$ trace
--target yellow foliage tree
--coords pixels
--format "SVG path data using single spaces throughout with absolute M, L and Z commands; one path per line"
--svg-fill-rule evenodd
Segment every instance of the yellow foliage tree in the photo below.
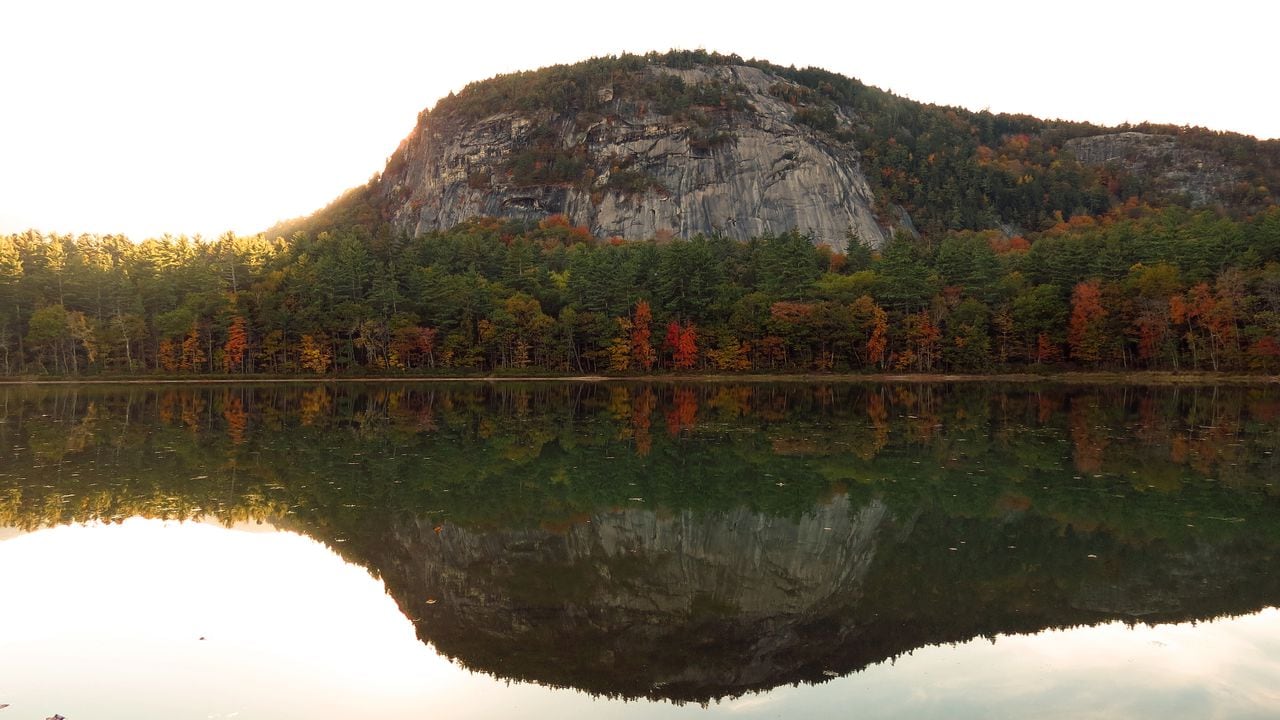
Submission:
M 332 363 L 332 350 L 328 342 L 321 338 L 316 338 L 309 334 L 304 334 L 301 339 L 300 356 L 300 363 L 303 368 L 317 374 L 325 374 Z

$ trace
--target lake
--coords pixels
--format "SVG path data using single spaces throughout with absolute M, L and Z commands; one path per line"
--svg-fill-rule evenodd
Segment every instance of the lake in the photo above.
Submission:
M 0 718 L 137 718 L 563 717 L 1172 718 L 1280 717 L 1280 389 L 1273 387 L 1096 387 L 975 384 L 652 384 L 547 382 L 516 383 L 8 386 L 0 389 L 0 701 Z

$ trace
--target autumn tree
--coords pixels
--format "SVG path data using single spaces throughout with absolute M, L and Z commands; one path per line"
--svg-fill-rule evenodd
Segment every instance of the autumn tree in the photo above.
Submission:
M 244 368 L 244 362 L 248 349 L 248 335 L 244 318 L 240 316 L 236 316 L 229 327 L 227 333 L 227 341 L 223 346 L 222 363 L 224 372 L 242 372 Z
M 410 368 L 423 366 L 434 367 L 435 362 L 434 353 L 438 331 L 433 328 L 426 328 L 418 326 L 404 326 L 396 329 L 391 340 L 390 351 L 393 366 Z
M 158 344 L 156 361 L 159 368 L 169 373 L 177 372 L 180 368 L 181 362 L 181 344 L 171 339 L 164 339 Z
M 303 369 L 308 370 L 316 374 L 325 374 L 332 364 L 333 358 L 332 348 L 326 338 L 314 336 L 310 334 L 304 334 L 301 339 L 299 353 L 300 357 L 299 361 Z
M 717 338 L 716 347 L 708 350 L 706 354 L 710 365 L 717 370 L 742 372 L 752 369 L 751 354 L 751 345 L 736 338 L 731 333 L 722 333 Z
M 876 304 L 870 296 L 862 295 L 852 305 L 852 319 L 865 353 L 865 363 L 874 366 L 881 366 L 884 362 L 888 345 L 888 314 Z
M 652 311 L 648 302 L 644 300 L 638 300 L 635 305 L 630 327 L 630 349 L 631 363 L 633 367 L 647 371 L 652 369 L 657 359 L 651 340 Z
M 678 321 L 672 320 L 667 324 L 662 347 L 664 351 L 669 359 L 668 366 L 674 368 L 674 356 L 679 344 L 681 326 Z
M 900 370 L 913 369 L 918 371 L 927 372 L 934 370 L 938 359 L 941 332 L 926 310 L 907 315 L 904 324 L 905 346 L 895 362 L 895 367 Z
M 203 346 L 202 335 L 198 324 L 193 322 L 182 342 L 178 369 L 184 372 L 199 372 L 207 358 Z
M 673 352 L 673 367 L 678 370 L 688 370 L 694 368 L 698 360 L 697 330 L 692 322 L 688 322 L 679 327 Z
M 1105 359 L 1104 354 L 1107 342 L 1103 321 L 1108 315 L 1102 304 L 1102 295 L 1099 280 L 1078 283 L 1075 287 L 1072 296 L 1072 309 L 1068 333 L 1068 342 L 1070 346 L 1072 358 L 1082 363 L 1095 364 Z
M 620 317 L 615 319 L 618 326 L 619 334 L 612 339 L 605 354 L 608 369 L 615 372 L 627 372 L 632 366 L 632 347 L 631 340 L 633 333 L 632 329 L 633 325 L 630 318 Z

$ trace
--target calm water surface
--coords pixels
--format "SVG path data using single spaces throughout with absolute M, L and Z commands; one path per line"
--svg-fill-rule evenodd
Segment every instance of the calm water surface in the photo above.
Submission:
M 0 388 L 0 705 L 0 718 L 87 718 L 562 717 L 1275 717 L 1280 715 L 1280 490 L 1280 392 L 1271 388 L 1099 388 L 902 385 L 648 385 L 536 384 Z

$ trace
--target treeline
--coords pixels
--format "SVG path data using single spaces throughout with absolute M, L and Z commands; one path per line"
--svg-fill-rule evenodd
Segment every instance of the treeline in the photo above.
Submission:
M 1157 211 L 1131 203 L 1099 218 L 1077 217 L 1027 239 L 992 232 L 953 232 L 937 243 L 900 234 L 878 253 L 856 245 L 845 255 L 793 233 L 741 243 L 719 238 L 637 242 L 598 239 L 556 215 L 536 224 L 483 219 L 417 238 L 355 229 L 273 240 L 227 235 L 212 241 L 167 237 L 134 244 L 120 236 L 47 236 L 32 232 L 0 237 L 0 367 L 6 374 L 334 374 L 509 371 L 574 373 L 888 371 L 983 372 L 1030 367 L 1280 372 L 1280 209 L 1242 220 L 1173 207 Z

